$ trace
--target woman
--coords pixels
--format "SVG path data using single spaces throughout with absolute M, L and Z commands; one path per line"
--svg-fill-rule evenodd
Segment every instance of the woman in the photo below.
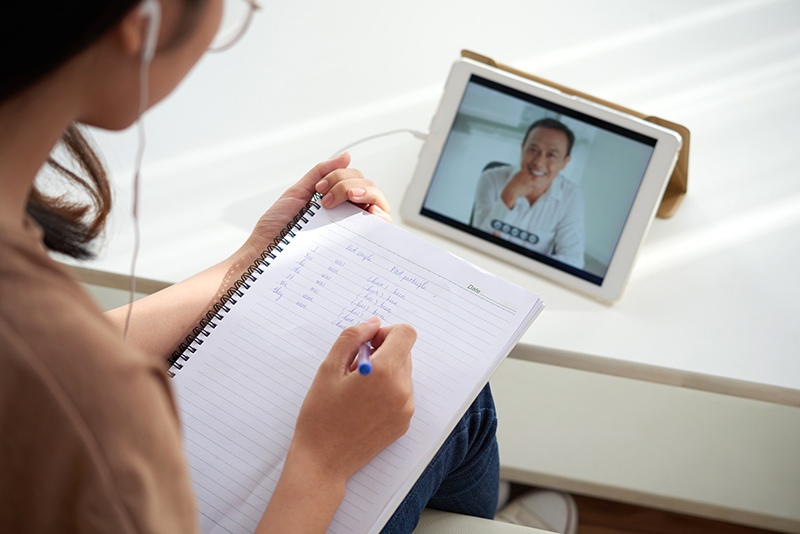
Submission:
M 75 124 L 111 129 L 125 128 L 174 89 L 207 48 L 218 30 L 223 0 L 89 0 L 81 1 L 10 2 L 0 18 L 0 40 L 5 55 L 0 70 L 0 377 L 0 526 L 10 532 L 196 532 L 195 506 L 181 448 L 179 422 L 165 370 L 165 360 L 237 274 L 244 270 L 316 190 L 324 195 L 323 205 L 329 208 L 350 200 L 387 219 L 390 205 L 375 185 L 349 166 L 347 153 L 318 165 L 289 190 L 262 216 L 248 240 L 224 262 L 135 304 L 130 331 L 124 336 L 128 307 L 103 314 L 65 269 L 48 257 L 46 249 L 79 258 L 91 256 L 91 241 L 101 233 L 110 205 L 110 189 L 101 165 Z M 324 532 L 343 497 L 347 479 L 407 430 L 413 410 L 410 351 L 416 336 L 411 325 L 381 326 L 376 320 L 345 329 L 322 364 L 303 405 L 283 472 L 257 532 Z M 494 408 L 487 388 L 469 410 L 385 528 L 394 533 L 411 531 L 425 505 L 491 518 L 497 499 L 497 456 Z M 371 360 L 376 371 L 369 395 L 384 408 L 362 416 L 365 381 L 355 383 L 349 369 L 358 346 L 370 339 L 377 348 Z M 52 176 L 72 184 L 74 191 L 47 194 L 34 179 L 47 161 Z M 49 155 L 60 141 L 74 159 L 74 164 L 56 163 Z

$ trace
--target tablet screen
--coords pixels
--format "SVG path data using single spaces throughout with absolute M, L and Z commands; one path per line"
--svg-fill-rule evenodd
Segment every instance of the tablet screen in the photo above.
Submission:
M 656 139 L 472 74 L 467 85 L 423 201 L 420 214 L 546 264 L 600 286 L 603 282 L 656 145 Z

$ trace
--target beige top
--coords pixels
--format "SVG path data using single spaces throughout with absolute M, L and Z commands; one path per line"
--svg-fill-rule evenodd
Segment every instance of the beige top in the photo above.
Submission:
M 104 318 L 99 308 L 67 271 L 48 257 L 41 244 L 41 231 L 31 223 L 26 231 L 0 229 L 0 528 L 3 532 L 116 533 L 162 532 L 167 533 L 197 532 L 196 512 L 182 447 L 177 413 L 162 361 L 126 346 L 119 332 Z

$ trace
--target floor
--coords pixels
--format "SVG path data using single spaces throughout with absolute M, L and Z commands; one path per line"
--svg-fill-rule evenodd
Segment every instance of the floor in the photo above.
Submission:
M 771 531 L 737 525 L 637 506 L 577 495 L 573 495 L 579 510 L 579 521 L 578 534 L 776 534 Z M 513 484 L 511 491 L 512 497 L 531 489 L 521 485 Z

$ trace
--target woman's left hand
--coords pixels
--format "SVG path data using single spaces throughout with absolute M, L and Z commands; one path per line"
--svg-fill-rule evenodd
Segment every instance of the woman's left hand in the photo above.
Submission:
M 260 219 L 247 241 L 237 254 L 245 255 L 248 262 L 266 248 L 287 224 L 306 204 L 316 191 L 323 195 L 322 204 L 325 208 L 332 208 L 344 202 L 349 201 L 390 222 L 390 205 L 383 194 L 372 181 L 366 179 L 359 170 L 348 168 L 350 161 L 350 154 L 346 152 L 330 160 L 318 164 L 286 191 Z
M 138 301 L 134 308 L 128 342 L 150 353 L 168 357 L 183 341 L 186 335 L 242 275 L 285 227 L 317 192 L 323 193 L 323 205 L 329 209 L 348 200 L 389 221 L 389 204 L 378 188 L 357 170 L 346 168 L 350 162 L 350 155 L 345 153 L 325 162 L 318 164 L 293 186 L 289 188 L 259 220 L 246 242 L 233 254 L 221 262 L 192 277 Z M 123 332 L 129 307 L 124 306 L 107 312 L 106 317 Z

